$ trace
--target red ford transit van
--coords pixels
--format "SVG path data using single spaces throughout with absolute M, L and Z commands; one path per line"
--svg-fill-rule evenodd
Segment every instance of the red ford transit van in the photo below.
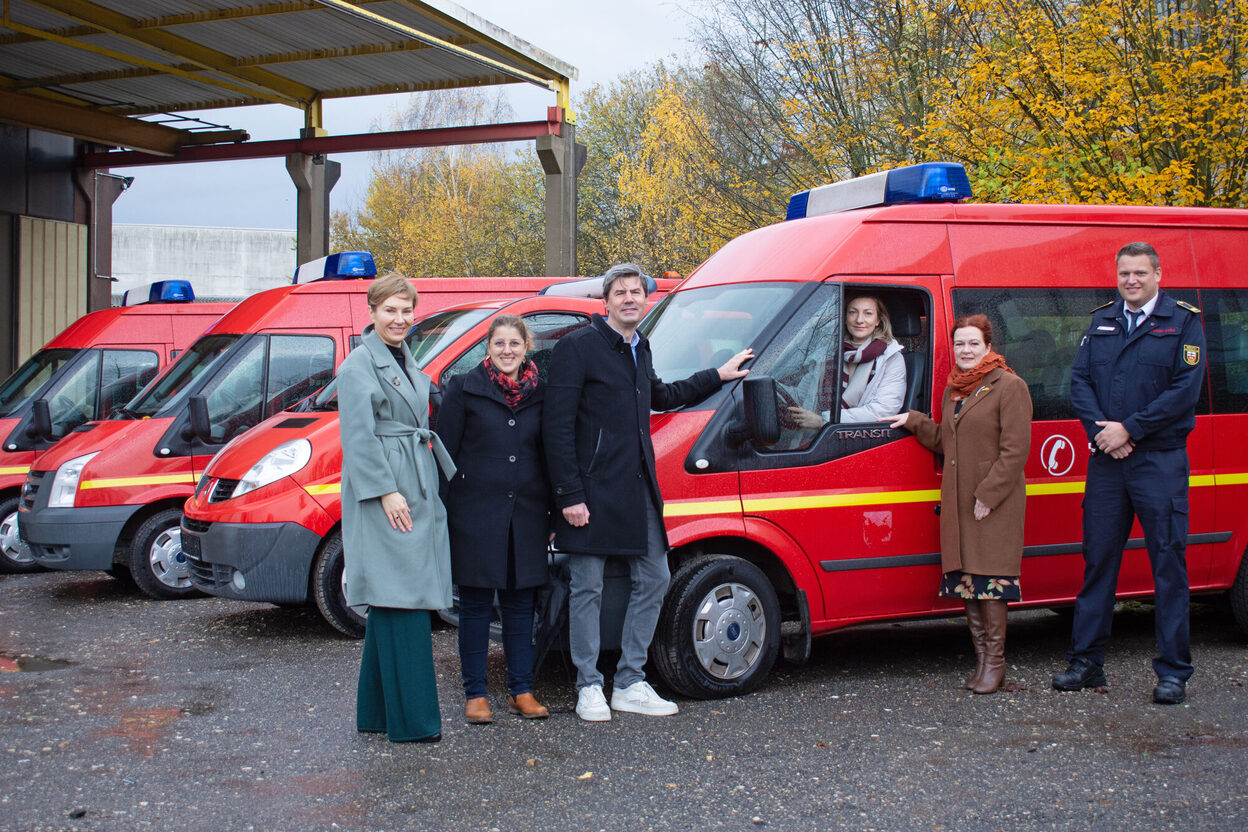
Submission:
M 170 280 L 127 292 L 123 306 L 88 313 L 67 327 L 0 384 L 0 571 L 23 572 L 40 568 L 19 538 L 17 504 L 20 489 L 37 455 L 82 424 L 104 418 L 132 397 L 209 326 L 232 307 L 232 303 L 195 303 L 190 283 Z

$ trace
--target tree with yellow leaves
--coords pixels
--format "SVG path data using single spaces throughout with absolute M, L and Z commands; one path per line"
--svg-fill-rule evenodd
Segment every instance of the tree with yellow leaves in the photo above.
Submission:
M 1246 206 L 1248 156 L 1248 0 L 1076 0 L 960 0 L 959 17 L 972 46 L 967 61 L 944 81 L 931 116 L 912 135 L 928 157 L 965 161 L 980 199 L 1040 202 Z

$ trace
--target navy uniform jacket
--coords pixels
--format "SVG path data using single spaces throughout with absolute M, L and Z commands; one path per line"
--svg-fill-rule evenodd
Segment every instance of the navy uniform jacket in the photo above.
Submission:
M 1161 290 L 1152 314 L 1128 337 L 1122 299 L 1094 310 L 1091 324 L 1081 343 L 1072 368 L 1071 400 L 1091 442 L 1102 429 L 1095 421 L 1114 421 L 1122 423 L 1134 441 L 1136 450 L 1172 450 L 1186 447 L 1186 438 L 1195 425 L 1195 409 L 1204 376 L 1205 339 L 1197 308 L 1175 300 Z
M 598 315 L 593 316 L 590 324 L 564 337 L 556 344 L 550 360 L 543 420 L 544 447 L 556 505 L 559 509 L 586 502 L 591 522 L 577 529 L 566 522 L 561 511 L 556 514 L 556 546 L 570 553 L 635 556 L 646 553 L 646 500 L 661 508 L 662 502 L 655 471 L 655 457 L 650 432 L 650 409 L 667 410 L 699 401 L 720 388 L 721 382 L 715 369 L 699 371 L 687 379 L 666 384 L 655 375 L 648 341 L 641 336 L 636 351 L 636 366 L 629 345 Z

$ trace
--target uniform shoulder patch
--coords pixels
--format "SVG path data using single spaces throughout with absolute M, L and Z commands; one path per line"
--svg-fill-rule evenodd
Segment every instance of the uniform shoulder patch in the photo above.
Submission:
M 1117 302 L 1112 300 L 1092 309 L 1091 312 L 1094 313 L 1111 306 Z
M 1183 361 L 1190 366 L 1195 366 L 1199 364 L 1200 360 L 1201 348 L 1197 345 L 1183 345 Z
M 1181 307 L 1193 313 L 1200 313 L 1201 309 L 1187 302 L 1182 300 L 1176 300 L 1176 304 Z

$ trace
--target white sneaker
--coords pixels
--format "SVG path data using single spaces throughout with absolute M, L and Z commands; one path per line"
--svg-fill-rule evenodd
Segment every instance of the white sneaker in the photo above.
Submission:
M 676 703 L 661 698 L 644 679 L 624 688 L 616 688 L 613 692 L 610 706 L 613 710 L 656 716 L 664 716 L 677 714 L 679 709 Z
M 607 721 L 611 720 L 611 712 L 600 685 L 590 685 L 580 689 L 575 711 L 582 720 L 594 722 Z

